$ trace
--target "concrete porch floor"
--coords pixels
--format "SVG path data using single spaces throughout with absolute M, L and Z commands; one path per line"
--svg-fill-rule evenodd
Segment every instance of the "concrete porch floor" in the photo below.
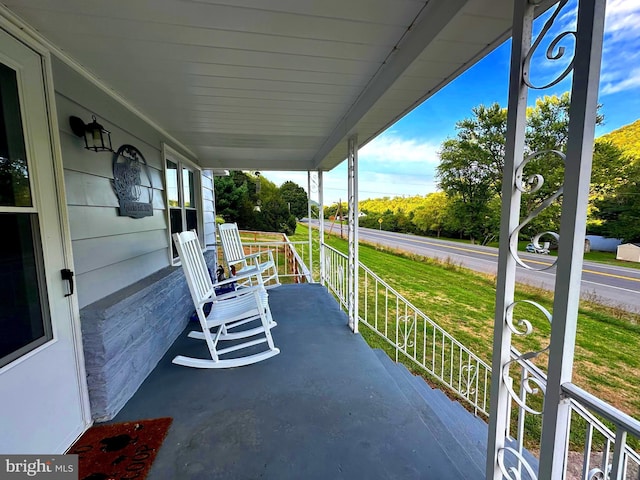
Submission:
M 282 285 L 270 291 L 270 306 L 278 326 L 272 330 L 274 341 L 282 353 L 261 363 L 227 370 L 201 370 L 172 365 L 171 360 L 176 354 L 207 355 L 203 342 L 185 337 L 192 325 L 181 335 L 138 391 L 113 421 L 118 422 L 168 416 L 173 417 L 173 423 L 150 472 L 148 479 L 452 479 L 463 478 L 450 459 L 457 457 L 455 452 L 445 452 L 434 435 L 424 424 L 361 336 L 352 334 L 346 324 L 346 316 L 323 287 L 317 284 Z

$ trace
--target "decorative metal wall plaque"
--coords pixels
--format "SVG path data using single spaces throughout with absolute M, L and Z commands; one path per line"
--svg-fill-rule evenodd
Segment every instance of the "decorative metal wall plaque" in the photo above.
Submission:
M 153 215 L 153 189 L 148 165 L 142 153 L 135 147 L 131 145 L 123 145 L 114 153 L 113 162 L 113 174 L 112 187 L 119 200 L 119 215 L 134 218 L 140 218 Z M 142 177 L 143 173 L 148 181 L 148 186 L 142 184 Z

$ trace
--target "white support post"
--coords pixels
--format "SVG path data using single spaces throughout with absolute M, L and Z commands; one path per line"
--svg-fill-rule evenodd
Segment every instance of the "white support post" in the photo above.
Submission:
M 514 300 L 516 268 L 516 262 L 510 252 L 510 237 L 519 224 L 521 192 L 515 187 L 516 170 L 523 159 L 525 139 L 526 112 L 528 88 L 523 81 L 523 64 L 531 43 L 534 6 L 526 0 L 518 0 L 514 6 L 513 29 L 508 105 L 507 132 L 505 150 L 505 161 L 503 177 L 501 223 L 497 281 L 496 306 L 494 330 L 489 432 L 487 450 L 486 479 L 502 480 L 502 473 L 498 465 L 498 455 L 505 446 L 505 440 L 508 427 L 511 398 L 502 374 L 503 367 L 510 360 L 511 332 L 506 324 L 507 310 Z
M 358 279 L 359 262 L 358 247 L 358 162 L 357 134 L 348 139 L 348 154 L 347 158 L 348 166 L 348 312 L 349 324 L 354 333 L 358 333 L 358 299 L 359 295 L 358 288 L 359 284 Z
M 311 203 L 312 197 L 312 172 L 308 171 L 308 209 L 307 215 L 308 223 L 307 222 L 308 230 L 308 239 L 309 261 L 308 265 L 311 276 L 313 280 L 313 252 L 312 229 L 311 223 L 312 215 Z
M 325 240 L 324 217 L 324 207 L 323 184 L 323 172 L 318 169 L 318 190 L 319 212 L 319 244 L 320 278 L 322 285 L 325 285 L 326 272 L 325 259 L 325 253 L 324 244 Z
M 547 388 L 544 405 L 539 478 L 564 478 L 564 449 L 567 441 L 569 418 L 569 402 L 562 397 L 561 384 L 571 382 L 583 261 L 584 245 L 594 137 L 597 109 L 597 100 L 604 30 L 605 0 L 581 0 L 579 4 L 569 122 L 564 181 L 563 207 L 561 220 L 550 349 Z

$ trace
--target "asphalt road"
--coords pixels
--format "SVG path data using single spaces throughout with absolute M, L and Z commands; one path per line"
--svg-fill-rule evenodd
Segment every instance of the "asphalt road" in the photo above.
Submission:
M 359 235 L 361 240 L 388 247 L 444 260 L 448 259 L 452 262 L 473 270 L 493 274 L 497 272 L 498 248 L 466 244 L 424 237 L 365 228 L 359 228 Z M 632 312 L 640 312 L 640 270 L 584 261 L 581 288 L 581 296 L 609 305 L 616 306 Z M 517 281 L 550 290 L 554 289 L 555 275 L 555 267 L 542 271 L 534 271 L 517 266 Z M 521 252 L 520 257 L 529 265 L 537 269 L 548 267 L 553 263 L 554 257 L 544 255 Z M 340 227 L 336 223 L 333 227 L 333 232 L 339 232 Z M 325 230 L 329 230 L 331 223 L 326 221 Z M 347 231 L 345 225 L 344 232 L 346 238 Z

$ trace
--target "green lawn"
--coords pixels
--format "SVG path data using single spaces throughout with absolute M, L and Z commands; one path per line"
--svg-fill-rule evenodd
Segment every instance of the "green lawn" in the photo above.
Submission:
M 360 260 L 418 308 L 489 364 L 491 359 L 495 295 L 495 278 L 464 269 L 452 264 L 445 264 L 414 255 L 400 254 L 378 247 L 360 244 Z M 640 418 L 640 382 L 638 376 L 640 369 L 640 315 L 634 314 L 588 302 L 582 302 L 579 314 L 573 382 L 634 417 Z M 534 334 L 524 337 L 513 336 L 513 345 L 521 351 L 544 348 L 547 344 L 551 325 L 533 306 L 516 306 L 514 318 L 527 318 L 534 325 Z M 533 300 L 552 312 L 552 293 L 520 284 L 517 289 L 517 299 Z M 347 242 L 328 235 L 326 243 L 345 253 Z M 300 224 L 292 240 L 304 240 L 308 238 L 308 229 Z M 373 337 L 367 336 L 371 342 Z

